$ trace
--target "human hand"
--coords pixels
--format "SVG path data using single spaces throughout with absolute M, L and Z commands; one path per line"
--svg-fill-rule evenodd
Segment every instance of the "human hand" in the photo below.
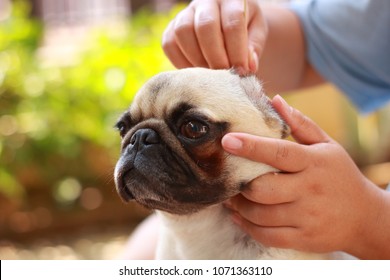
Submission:
M 228 1 L 216 0 L 212 1 L 198 0 L 194 0 L 171 21 L 164 33 L 162 41 L 163 48 L 167 56 L 176 68 L 197 67 L 207 67 L 213 69 L 226 69 L 234 66 L 240 74 L 253 73 L 257 71 L 258 65 L 258 60 L 264 47 L 268 31 L 267 25 L 257 0 L 232 0 Z
M 368 247 L 364 240 L 372 241 L 372 233 L 378 226 L 383 216 L 384 194 L 361 174 L 357 167 L 344 149 L 308 118 L 288 105 L 280 96 L 276 96 L 272 101 L 274 107 L 291 127 L 292 135 L 297 142 L 260 137 L 238 133 L 227 134 L 222 140 L 222 144 L 227 152 L 256 161 L 265 163 L 280 169 L 282 173 L 272 173 L 261 176 L 251 182 L 245 191 L 227 203 L 227 207 L 233 210 L 233 221 L 256 240 L 267 246 L 287 248 L 320 253 L 340 250 L 363 257 L 364 246 Z M 388 240 L 385 230 L 381 237 Z

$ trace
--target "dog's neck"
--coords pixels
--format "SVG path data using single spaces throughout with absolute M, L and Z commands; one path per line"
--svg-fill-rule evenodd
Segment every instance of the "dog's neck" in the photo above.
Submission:
M 224 208 L 220 203 L 206 208 L 196 213 L 188 215 L 174 215 L 164 212 L 157 211 L 162 221 L 162 226 L 160 235 L 161 239 L 157 254 L 157 258 L 168 259 L 218 259 L 222 258 L 227 259 L 252 259 L 254 254 L 258 254 L 262 247 L 254 241 L 233 223 L 230 218 L 228 210 Z
M 196 213 L 188 215 L 175 215 L 164 212 L 158 211 L 157 212 L 162 222 L 161 225 L 156 259 L 259 259 L 326 259 L 341 258 L 333 254 L 319 254 L 300 252 L 298 251 L 265 247 L 254 240 L 245 233 L 236 225 L 232 221 L 228 211 L 222 204 L 218 204 L 209 207 Z

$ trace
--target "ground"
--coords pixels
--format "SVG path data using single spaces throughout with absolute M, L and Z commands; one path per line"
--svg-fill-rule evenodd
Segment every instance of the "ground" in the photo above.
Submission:
M 5 260 L 92 260 L 106 260 L 115 259 L 119 256 L 128 237 L 131 231 L 127 228 L 117 228 L 108 230 L 80 233 L 72 235 L 55 237 L 50 239 L 40 239 L 32 241 L 27 244 L 18 243 L 5 240 L 0 240 L 0 259 Z

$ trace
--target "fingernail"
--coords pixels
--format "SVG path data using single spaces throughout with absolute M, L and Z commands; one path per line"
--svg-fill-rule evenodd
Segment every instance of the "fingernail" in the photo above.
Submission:
M 278 94 L 273 98 L 279 99 L 279 100 L 281 103 L 284 109 L 290 114 L 292 113 L 293 108 L 286 102 L 284 98 L 283 98 Z
M 233 136 L 227 135 L 225 135 L 222 140 L 222 144 L 225 149 L 232 150 L 238 150 L 242 149 L 243 145 L 243 142 L 239 139 Z
M 250 49 L 249 54 L 249 68 L 252 73 L 256 73 L 258 69 L 258 56 L 256 52 L 252 49 Z

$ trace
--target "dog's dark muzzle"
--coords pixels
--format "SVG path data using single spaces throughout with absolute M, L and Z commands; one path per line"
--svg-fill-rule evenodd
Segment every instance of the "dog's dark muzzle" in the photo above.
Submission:
M 158 134 L 155 130 L 148 128 L 142 128 L 138 130 L 131 136 L 129 145 L 126 147 L 133 146 L 137 146 L 139 150 L 151 145 L 160 143 L 160 138 Z
M 138 161 L 143 161 L 146 159 L 142 154 L 149 148 L 151 148 L 151 145 L 155 145 L 160 143 L 160 138 L 157 132 L 152 129 L 148 128 L 143 128 L 136 131 L 130 138 L 129 142 L 123 147 L 122 154 L 117 164 L 116 181 L 116 187 L 119 194 L 121 198 L 125 201 L 129 201 L 135 199 L 134 195 L 130 189 L 128 185 L 131 178 L 131 173 L 135 168 L 144 166 L 147 162 L 142 163 Z

